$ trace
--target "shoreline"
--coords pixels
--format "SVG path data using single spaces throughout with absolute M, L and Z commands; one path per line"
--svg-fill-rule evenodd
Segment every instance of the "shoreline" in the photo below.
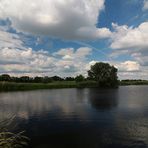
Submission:
M 25 83 L 9 82 L 0 82 L 0 92 L 15 91 L 26 91 L 31 90 L 48 89 L 55 89 L 72 88 L 101 88 L 103 87 L 98 87 L 97 83 L 94 81 L 85 81 L 81 82 L 71 81 L 63 81 L 59 82 L 43 83 Z M 148 85 L 148 83 L 119 83 L 119 86 L 123 86 L 136 85 Z M 107 88 L 118 88 L 116 87 L 104 87 Z
M 97 83 L 94 81 L 79 82 L 71 81 L 63 81 L 65 82 L 60 82 L 44 83 L 24 83 L 8 82 L 0 82 L 0 92 L 13 91 L 24 91 L 31 90 L 48 89 L 54 89 L 71 88 L 95 88 L 97 87 Z

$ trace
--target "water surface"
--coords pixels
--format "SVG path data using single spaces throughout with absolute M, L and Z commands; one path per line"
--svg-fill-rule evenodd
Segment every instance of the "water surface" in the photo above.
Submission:
M 30 139 L 29 147 L 34 148 L 109 148 L 147 148 L 148 146 L 148 86 L 123 86 L 118 89 L 63 89 L 43 90 L 19 92 L 14 92 L 0 93 L 0 119 L 4 119 L 15 115 L 16 117 L 12 125 L 11 129 L 16 131 L 25 130 L 27 135 Z

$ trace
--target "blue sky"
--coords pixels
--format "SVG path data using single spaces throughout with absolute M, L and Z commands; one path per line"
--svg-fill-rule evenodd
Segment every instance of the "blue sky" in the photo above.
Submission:
M 0 74 L 6 73 L 17 76 L 25 75 L 34 76 L 49 76 L 58 75 L 62 77 L 69 76 L 74 76 L 81 74 L 87 76 L 87 70 L 96 62 L 108 62 L 112 65 L 116 66 L 119 70 L 118 75 L 120 79 L 148 79 L 148 4 L 148 0 L 42 0 L 1 0 L 0 3 Z

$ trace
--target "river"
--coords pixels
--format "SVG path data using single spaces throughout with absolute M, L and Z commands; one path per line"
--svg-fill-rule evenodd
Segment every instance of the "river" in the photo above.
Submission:
M 11 131 L 20 131 L 25 130 L 25 134 L 30 138 L 29 145 L 28 147 L 33 148 L 147 148 L 148 146 L 148 86 L 122 86 L 117 89 L 74 89 L 76 88 L 68 89 L 58 89 L 44 90 L 28 91 L 10 92 L 0 93 L 0 119 L 3 120 L 10 117 L 15 116 L 14 120 L 11 126 Z

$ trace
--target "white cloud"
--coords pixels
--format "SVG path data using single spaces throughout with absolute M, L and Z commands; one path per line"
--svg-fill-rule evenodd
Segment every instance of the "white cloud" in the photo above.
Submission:
M 73 59 L 73 57 L 69 55 L 66 55 L 62 57 L 62 59 L 66 60 L 70 59 L 69 60 Z
M 91 48 L 85 47 L 81 47 L 77 49 L 71 48 L 60 49 L 56 52 L 50 54 L 49 52 L 42 49 L 37 51 L 31 48 L 25 47 L 24 43 L 25 42 L 21 41 L 26 39 L 22 38 L 20 34 L 16 34 L 8 32 L 6 28 L 2 27 L 0 29 L 0 44 L 0 73 L 8 73 L 8 74 L 21 76 L 22 75 L 36 76 L 37 75 L 42 76 L 47 75 L 51 76 L 55 75 L 66 76 L 75 76 L 78 74 L 86 74 L 87 72 L 85 68 L 87 63 L 87 56 L 91 54 L 92 50 Z
M 140 71 L 140 64 L 138 62 L 134 61 L 126 61 L 124 62 L 123 62 L 115 64 L 115 65 L 119 70 L 121 72 L 131 72 Z
M 148 10 L 148 0 L 144 0 L 144 3 L 143 10 Z
M 144 48 L 148 48 L 148 41 L 147 43 L 148 35 L 148 22 L 144 22 L 139 25 L 139 26 L 135 28 L 126 26 L 127 25 L 119 26 L 118 25 L 113 23 L 113 27 L 115 30 L 115 31 L 112 35 L 112 39 L 111 48 L 116 49 L 127 49 L 127 48 L 129 49 L 134 48 L 139 49 Z
M 85 47 L 82 47 L 78 48 L 75 52 L 75 49 L 73 48 L 60 49 L 58 52 L 53 53 L 53 55 L 54 55 L 57 56 L 55 55 L 62 56 L 63 59 L 70 59 L 81 58 L 85 58 L 86 56 L 91 54 L 92 50 L 91 48 Z
M 50 55 L 47 51 L 39 50 L 41 51 L 34 51 L 30 48 L 23 49 L 7 48 L 1 48 L 0 51 L 0 73 L 7 73 L 13 75 L 19 75 L 17 76 L 26 75 L 34 76 L 38 75 L 40 76 L 49 75 L 47 76 L 59 75 L 63 77 L 66 76 L 75 76 L 78 74 L 86 74 L 87 72 L 85 68 L 87 63 L 87 59 L 86 57 L 91 53 L 91 49 L 87 48 L 85 52 L 85 47 L 84 47 L 76 49 L 71 48 L 69 49 L 65 49 L 65 51 L 70 51 L 71 49 L 71 55 L 67 55 L 67 53 L 64 54 L 64 49 L 60 49 L 57 53 L 61 54 L 57 57 L 56 58 L 57 54 Z
M 148 66 L 148 41 L 147 43 L 148 35 L 148 22 L 142 22 L 138 27 L 132 28 L 134 27 L 129 27 L 125 25 L 121 26 L 116 25 L 118 24 L 113 24 L 115 31 L 112 35 L 111 43 L 110 47 L 114 50 L 113 51 L 111 55 L 111 56 L 116 57 L 117 57 L 120 55 L 127 55 L 131 56 L 131 58 L 138 62 L 141 66 Z
M 91 48 L 85 47 L 81 47 L 75 50 L 74 48 L 61 49 L 57 52 L 53 53 L 53 56 L 57 57 L 59 59 L 56 63 L 56 66 L 59 67 L 60 67 L 61 71 L 66 72 L 65 75 L 63 72 L 63 75 L 67 76 L 66 75 L 67 71 L 70 75 L 70 73 L 74 76 L 79 74 L 83 74 L 86 75 L 87 73 L 87 67 L 86 69 L 87 63 L 88 61 L 87 56 L 91 54 L 92 50 Z
M 1 73 L 38 73 L 46 71 L 50 71 L 50 68 L 52 68 L 54 64 L 54 58 L 53 58 L 41 51 L 34 51 L 30 48 L 24 50 L 18 49 L 2 48 L 4 49 L 0 49 L 0 69 Z M 45 68 L 46 66 L 46 70 Z
M 24 0 L 1 0 L 0 3 L 0 18 L 3 19 L 10 18 L 8 19 L 12 22 L 12 26 L 15 28 L 19 31 L 42 35 L 46 35 L 63 38 L 66 39 L 88 39 L 105 38 L 110 36 L 111 32 L 106 28 L 96 28 L 96 24 L 101 11 L 104 9 L 104 1 L 106 0 Z
M 23 44 L 24 44 L 20 37 L 16 34 L 7 32 L 4 27 L 0 27 L 0 48 L 10 47 L 13 48 L 23 48 Z

